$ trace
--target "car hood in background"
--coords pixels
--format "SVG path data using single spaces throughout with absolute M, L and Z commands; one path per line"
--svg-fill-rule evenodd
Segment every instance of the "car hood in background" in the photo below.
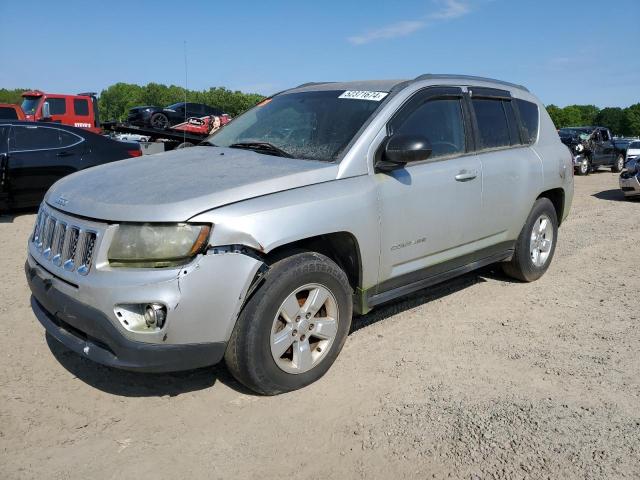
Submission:
M 53 207 L 69 213 L 106 221 L 153 222 L 182 222 L 202 212 L 231 203 L 268 194 L 332 180 L 337 177 L 338 165 L 326 162 L 294 159 L 261 154 L 246 150 L 199 146 L 125 160 L 91 168 L 63 178 L 52 186 L 45 197 L 45 201 Z

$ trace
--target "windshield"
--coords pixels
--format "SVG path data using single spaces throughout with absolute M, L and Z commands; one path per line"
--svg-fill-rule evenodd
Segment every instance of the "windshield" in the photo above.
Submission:
M 328 161 L 335 161 L 365 122 L 380 105 L 381 101 L 349 98 L 339 98 L 345 90 L 337 91 L 317 91 L 283 94 L 265 100 L 252 109 L 237 118 L 207 139 L 207 142 L 218 146 L 227 147 L 239 144 L 267 144 L 294 158 Z
M 40 101 L 41 97 L 24 97 L 21 107 L 25 114 L 29 115 L 33 115 L 37 108 Z

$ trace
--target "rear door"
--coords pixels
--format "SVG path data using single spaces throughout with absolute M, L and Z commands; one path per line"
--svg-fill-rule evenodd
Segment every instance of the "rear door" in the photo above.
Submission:
M 477 154 L 482 166 L 482 192 L 481 221 L 478 227 L 485 242 L 507 248 L 512 246 L 512 239 L 517 236 L 532 204 L 531 191 L 537 188 L 528 188 L 532 185 L 539 185 L 541 181 L 542 169 L 540 160 L 529 146 L 530 140 L 523 137 L 510 93 L 501 89 L 477 88 L 469 88 L 470 94 L 469 101 L 476 133 Z M 538 116 L 535 121 L 536 136 Z
M 457 259 L 477 250 L 477 225 L 481 209 L 481 165 L 476 155 L 472 154 L 470 131 L 462 90 L 456 87 L 432 87 L 418 92 L 400 109 L 389 123 L 387 134 L 418 134 L 429 139 L 433 150 L 429 160 L 408 164 L 403 168 L 375 175 L 381 206 L 381 258 L 378 294 L 420 281 L 433 275 L 432 267 L 455 268 L 447 261 Z
M 83 138 L 68 131 L 51 126 L 39 125 L 14 125 L 11 129 L 9 136 L 8 172 L 10 180 L 11 195 L 15 206 L 31 206 L 39 204 L 49 187 L 59 179 L 77 170 L 82 159 L 83 147 Z

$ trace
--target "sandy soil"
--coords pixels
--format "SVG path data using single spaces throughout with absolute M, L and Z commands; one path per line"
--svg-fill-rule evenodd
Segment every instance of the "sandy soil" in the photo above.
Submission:
M 23 274 L 25 244 L 35 217 L 33 213 L 0 219 L 0 362 L 0 477 L 5 478 L 256 478 L 567 478 L 640 478 L 640 202 L 623 202 L 616 176 L 606 171 L 576 180 L 574 207 L 562 230 L 552 267 L 540 281 L 530 284 L 514 283 L 489 268 L 397 302 L 358 319 L 339 359 L 323 380 L 301 391 L 267 399 L 246 393 L 222 367 L 177 374 L 149 375 L 120 372 L 86 361 L 46 336 L 29 308 L 29 293 Z

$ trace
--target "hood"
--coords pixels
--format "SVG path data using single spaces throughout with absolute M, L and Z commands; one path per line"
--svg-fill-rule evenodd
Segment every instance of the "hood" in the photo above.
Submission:
M 332 180 L 337 177 L 338 165 L 326 162 L 286 158 L 257 153 L 246 150 L 199 146 L 119 161 L 78 172 L 61 179 L 50 188 L 45 197 L 45 201 L 56 208 L 69 213 L 106 221 L 152 222 L 182 222 L 202 212 L 231 203 L 268 194 Z

